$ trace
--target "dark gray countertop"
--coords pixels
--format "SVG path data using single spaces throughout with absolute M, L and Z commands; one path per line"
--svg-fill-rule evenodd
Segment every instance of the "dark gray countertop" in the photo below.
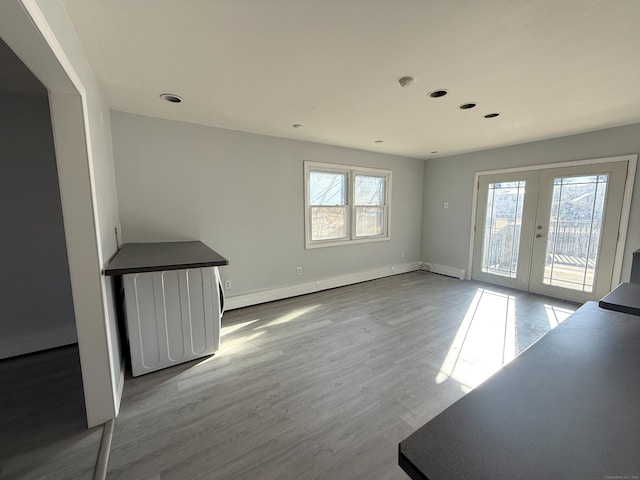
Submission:
M 443 480 L 473 479 L 478 480 L 524 479 L 601 480 L 608 478 L 637 478 L 640 474 L 640 330 L 639 317 L 599 308 L 597 302 L 588 302 L 574 314 L 485 382 L 416 431 L 399 445 L 399 464 L 414 479 Z
M 193 268 L 200 268 L 212 266 L 221 266 L 228 265 L 229 261 L 200 241 L 187 241 L 185 242 L 130 243 L 124 244 L 108 264 L 104 271 L 104 275 L 120 275 L 124 274 Z
M 599 307 L 611 310 L 640 316 L 640 283 L 622 283 L 603 298 L 599 303 Z

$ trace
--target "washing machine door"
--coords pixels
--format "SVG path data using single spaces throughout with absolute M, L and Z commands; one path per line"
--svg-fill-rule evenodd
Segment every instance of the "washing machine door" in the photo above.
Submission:
M 219 297 L 219 314 L 220 318 L 222 318 L 224 311 L 225 295 L 222 281 L 220 276 L 218 267 L 214 267 L 214 273 L 216 282 L 218 287 Z

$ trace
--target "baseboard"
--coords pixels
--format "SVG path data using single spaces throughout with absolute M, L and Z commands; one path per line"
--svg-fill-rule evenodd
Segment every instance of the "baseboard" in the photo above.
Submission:
M 297 296 L 348 285 L 413 271 L 418 270 L 420 266 L 418 262 L 412 262 L 410 263 L 378 268 L 376 269 L 327 278 L 314 281 L 272 289 L 229 297 L 225 298 L 225 310 L 231 310 L 244 307 Z
M 423 261 L 425 262 L 421 262 L 420 268 L 423 270 L 444 275 L 449 276 L 463 280 L 466 279 L 466 270 L 457 268 L 444 265 L 435 264 L 427 261 Z
M 71 327 L 67 328 L 61 328 L 55 333 L 51 333 L 40 336 L 28 336 L 30 337 L 4 339 L 4 342 L 0 342 L 0 359 L 8 358 L 21 355 L 46 350 L 76 343 L 78 342 L 75 324 Z

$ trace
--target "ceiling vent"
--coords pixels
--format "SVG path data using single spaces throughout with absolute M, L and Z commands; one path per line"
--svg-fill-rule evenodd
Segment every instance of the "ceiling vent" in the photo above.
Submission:
M 160 95 L 160 99 L 161 98 L 166 101 L 172 103 L 180 103 L 184 100 L 179 96 L 174 94 L 166 93 L 164 93 Z
M 443 89 L 439 89 L 441 90 L 435 90 L 429 93 L 428 96 L 432 98 L 438 98 L 447 95 L 448 91 Z

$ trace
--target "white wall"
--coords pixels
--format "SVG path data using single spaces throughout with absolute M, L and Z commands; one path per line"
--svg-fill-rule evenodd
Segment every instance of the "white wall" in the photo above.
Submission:
M 3 225 L 0 240 L 0 254 L 2 269 L 0 277 L 0 359 L 73 343 L 77 341 L 65 238 L 48 99 L 45 92 L 42 97 L 30 97 L 0 93 L 0 146 L 0 216 Z
M 420 257 L 423 161 L 361 151 L 233 131 L 118 112 L 111 113 L 120 215 L 124 242 L 200 240 L 229 259 L 230 265 L 220 269 L 223 279 L 232 281 L 232 289 L 227 291 L 227 296 L 234 296 L 417 261 Z M 304 250 L 303 191 L 303 160 L 329 162 L 389 169 L 393 170 L 391 241 Z M 296 266 L 303 266 L 303 276 L 296 277 Z
M 469 240 L 471 220 L 474 172 L 532 165 L 538 165 L 640 153 L 640 123 L 600 131 L 461 155 L 425 161 L 422 260 L 466 270 L 469 254 Z M 628 282 L 633 251 L 640 248 L 640 181 L 636 180 L 633 195 L 623 263 L 622 280 Z M 444 202 L 449 202 L 449 209 L 443 209 Z

